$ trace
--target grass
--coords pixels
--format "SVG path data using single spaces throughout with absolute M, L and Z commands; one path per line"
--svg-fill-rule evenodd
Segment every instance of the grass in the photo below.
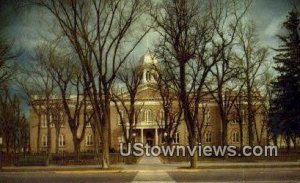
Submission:
M 228 158 L 222 157 L 205 157 L 203 156 L 198 158 L 199 162 L 275 162 L 273 161 L 282 162 L 299 162 L 300 160 L 300 153 L 299 151 L 295 152 L 289 152 L 291 153 L 279 151 L 278 154 L 278 156 L 266 157 L 256 157 L 252 156 L 248 157 L 237 157 L 239 156 L 231 157 L 226 157 Z M 175 156 L 167 156 L 169 157 L 160 156 L 162 162 L 167 163 L 186 162 L 190 161 L 189 160 L 189 157 Z
M 46 171 L 65 172 L 92 172 L 90 171 L 97 172 L 104 172 L 108 171 L 117 172 L 124 170 L 124 168 L 120 167 L 111 167 L 107 169 L 102 169 L 100 164 L 99 167 L 95 168 L 97 167 L 90 168 L 92 167 L 86 167 L 82 166 L 80 167 L 76 167 L 66 166 L 62 168 L 58 166 L 39 167 L 31 168 L 33 167 L 28 168 L 22 167 L 14 168 L 10 168 L 12 167 L 2 169 L 2 172 L 35 172 Z
M 254 168 L 287 168 L 300 168 L 300 165 L 298 164 L 294 164 L 276 165 L 268 165 L 264 164 L 258 165 L 257 164 L 253 165 L 241 165 L 235 164 L 237 165 L 198 165 L 196 169 L 241 169 L 245 168 L 249 169 Z M 188 167 L 178 167 L 178 169 L 184 169 L 191 170 L 194 168 Z

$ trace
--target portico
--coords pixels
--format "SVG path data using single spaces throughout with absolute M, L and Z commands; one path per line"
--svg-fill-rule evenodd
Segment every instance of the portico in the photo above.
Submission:
M 159 145 L 159 131 L 157 127 L 153 128 L 147 127 L 148 128 L 142 127 L 137 127 L 135 130 L 135 142 L 141 143 L 143 144 L 147 144 L 151 146 L 158 145 Z M 129 134 L 129 130 L 127 127 L 127 134 Z

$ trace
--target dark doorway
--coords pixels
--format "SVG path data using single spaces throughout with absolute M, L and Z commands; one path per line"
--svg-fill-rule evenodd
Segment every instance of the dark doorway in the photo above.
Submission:
M 152 147 L 154 145 L 153 142 L 154 136 L 153 132 L 149 131 L 146 133 L 146 144 L 147 144 Z

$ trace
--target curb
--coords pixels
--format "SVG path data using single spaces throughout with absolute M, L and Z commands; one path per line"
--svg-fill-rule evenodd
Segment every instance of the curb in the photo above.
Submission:
M 191 169 L 187 167 L 178 167 L 162 169 L 156 170 L 158 169 L 143 169 L 145 170 L 137 169 L 126 169 L 122 168 L 118 169 L 110 169 L 106 170 L 102 169 L 54 169 L 56 168 L 50 169 L 19 169 L 2 169 L 1 173 L 25 172 L 53 172 L 59 174 L 85 174 L 104 173 L 123 173 L 144 172 L 197 172 L 205 170 L 224 169 L 251 169 L 260 168 L 264 169 L 268 168 L 272 169 L 283 168 L 299 168 L 300 170 L 300 165 L 280 165 L 276 166 L 272 165 L 263 165 L 259 166 L 255 165 L 251 166 L 249 165 L 229 166 L 231 165 L 225 166 L 203 166 L 199 165 L 197 169 Z

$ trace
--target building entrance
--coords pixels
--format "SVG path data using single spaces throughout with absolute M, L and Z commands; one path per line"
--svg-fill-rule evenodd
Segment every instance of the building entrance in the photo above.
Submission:
M 147 144 L 152 147 L 154 144 L 154 133 L 152 131 L 148 131 L 146 134 L 146 144 Z

